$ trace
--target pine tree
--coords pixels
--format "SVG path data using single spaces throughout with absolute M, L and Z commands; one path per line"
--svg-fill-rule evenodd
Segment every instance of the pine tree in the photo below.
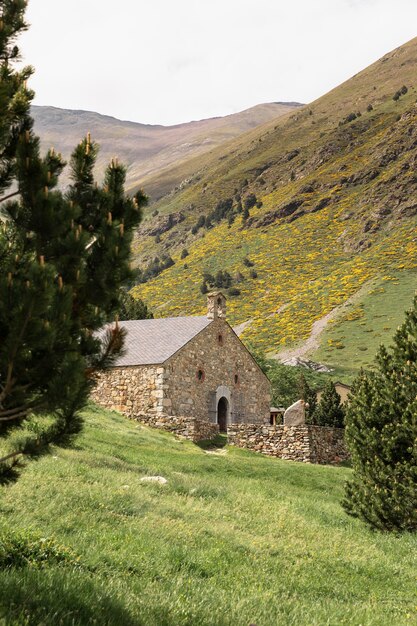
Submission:
M 29 113 L 33 92 L 27 89 L 26 83 L 33 71 L 31 67 L 26 67 L 19 71 L 15 70 L 15 63 L 19 58 L 19 49 L 15 43 L 17 36 L 27 29 L 24 17 L 27 2 L 22 0 L 3 0 L 0 5 L 0 196 L 11 184 L 14 174 L 15 157 L 19 136 L 27 120 Z
M 371 373 L 362 372 L 355 382 L 351 392 L 351 397 L 346 416 L 346 441 L 352 457 L 353 479 L 347 484 L 344 507 L 351 515 L 359 517 L 375 528 L 388 531 L 417 531 L 417 301 L 416 297 L 413 309 L 406 313 L 405 321 L 395 334 L 393 346 L 389 350 L 382 346 L 377 354 L 375 371 Z
M 325 386 L 319 403 L 311 418 L 312 423 L 322 426 L 330 426 L 340 428 L 344 428 L 344 410 L 342 405 L 340 396 L 337 392 L 333 381 L 329 381 Z
M 306 423 L 313 423 L 313 417 L 316 410 L 317 404 L 317 392 L 309 386 L 304 374 L 302 372 L 299 377 L 298 386 L 299 394 L 301 399 L 305 402 L 306 414 Z
M 57 190 L 58 178 L 65 164 L 53 149 L 42 159 L 39 153 L 39 140 L 33 133 L 29 107 L 31 96 L 24 83 L 31 71 L 13 75 L 10 62 L 18 55 L 11 43 L 17 33 L 25 27 L 23 17 L 25 2 L 2 2 L 3 13 L 0 24 L 0 70 L 5 78 L 0 84 L 0 98 L 4 104 L 8 92 L 11 98 L 9 110 L 0 109 L 1 151 L 0 187 L 4 190 L 13 182 L 16 190 L 0 197 L 0 435 L 5 436 L 34 412 L 47 413 L 55 417 L 48 441 L 79 427 L 78 411 L 85 404 L 96 370 L 111 365 L 123 347 L 123 332 L 117 325 L 98 336 L 97 331 L 117 316 L 124 285 L 130 278 L 130 254 L 133 231 L 141 219 L 141 208 L 147 200 L 141 191 L 133 199 L 124 195 L 125 170 L 115 159 L 106 170 L 104 184 L 99 187 L 92 176 L 98 148 L 88 136 L 76 147 L 71 160 L 72 184 L 67 195 Z
M 42 160 L 39 155 L 39 142 L 30 129 L 32 122 L 29 118 L 29 128 L 21 134 L 16 157 L 16 169 L 19 198 L 2 204 L 2 213 L 5 217 L 0 245 L 0 422 L 8 431 L 34 412 L 48 412 L 56 415 L 56 426 L 51 433 L 51 441 L 58 432 L 69 431 L 80 424 L 76 414 L 85 404 L 93 381 L 92 375 L 95 370 L 111 365 L 122 348 L 124 334 L 117 326 L 99 338 L 96 333 L 102 326 L 116 317 L 124 293 L 121 288 L 130 277 L 130 247 L 133 230 L 141 219 L 140 207 L 147 201 L 140 191 L 133 200 L 124 196 L 125 169 L 113 160 L 106 172 L 104 185 L 100 187 L 94 183 L 93 172 L 97 148 L 88 137 L 76 148 L 71 161 L 73 183 L 67 197 L 55 189 L 64 162 L 52 151 Z

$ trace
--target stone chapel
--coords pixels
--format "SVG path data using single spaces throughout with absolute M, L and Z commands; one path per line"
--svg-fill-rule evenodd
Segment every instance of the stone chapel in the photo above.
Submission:
M 93 398 L 99 404 L 151 425 L 162 427 L 197 420 L 202 438 L 208 438 L 218 431 L 225 432 L 231 424 L 269 424 L 271 395 L 269 381 L 226 320 L 226 298 L 220 291 L 208 294 L 208 315 L 199 317 L 180 317 L 118 322 L 126 329 L 125 354 L 121 356 L 114 367 L 99 375 Z

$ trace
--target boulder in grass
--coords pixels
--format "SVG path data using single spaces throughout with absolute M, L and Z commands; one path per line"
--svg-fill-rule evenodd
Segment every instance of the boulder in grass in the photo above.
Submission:
M 146 482 L 150 483 L 167 484 L 167 479 L 161 476 L 148 476 L 140 478 L 140 481 L 146 483 Z

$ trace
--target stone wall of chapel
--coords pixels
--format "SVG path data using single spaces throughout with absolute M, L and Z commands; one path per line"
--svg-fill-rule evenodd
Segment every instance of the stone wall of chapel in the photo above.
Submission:
M 96 385 L 91 395 L 92 400 L 102 406 L 111 410 L 116 410 L 130 417 L 141 415 L 158 416 L 163 412 L 163 396 L 164 368 L 159 365 L 115 367 L 99 374 Z
M 270 398 L 270 384 L 228 324 L 223 319 L 217 319 L 178 352 L 165 362 L 164 398 L 163 403 L 165 412 L 172 415 L 192 416 L 198 419 L 216 421 L 216 390 L 221 386 L 228 387 L 231 395 L 231 423 L 269 423 Z

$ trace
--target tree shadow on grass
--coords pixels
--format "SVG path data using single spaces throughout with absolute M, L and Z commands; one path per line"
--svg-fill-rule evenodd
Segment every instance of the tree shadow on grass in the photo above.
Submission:
M 145 626 L 145 622 L 132 615 L 119 598 L 120 593 L 108 591 L 112 583 L 105 585 L 106 581 L 94 580 L 91 573 L 58 567 L 39 569 L 24 567 L 0 571 L 0 624 L 15 625 L 35 626 L 41 624 L 48 626 L 87 626 L 91 624 L 102 625 Z

